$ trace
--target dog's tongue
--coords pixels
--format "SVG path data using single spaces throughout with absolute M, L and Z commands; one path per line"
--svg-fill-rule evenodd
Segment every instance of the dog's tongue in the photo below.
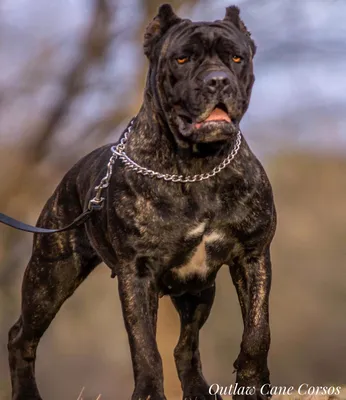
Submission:
M 231 120 L 227 114 L 226 112 L 219 108 L 215 108 L 209 116 L 201 123 L 198 123 L 195 125 L 197 129 L 198 128 L 202 125 L 203 122 L 214 121 L 220 121 L 225 120 L 223 121 L 231 122 Z
M 224 120 L 228 122 L 231 122 L 229 117 L 226 112 L 219 108 L 215 108 L 213 111 L 205 121 L 213 121 Z

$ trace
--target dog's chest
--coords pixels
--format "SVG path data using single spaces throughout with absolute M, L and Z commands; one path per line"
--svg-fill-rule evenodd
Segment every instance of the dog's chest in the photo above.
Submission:
M 140 235 L 131 238 L 131 242 L 138 252 L 146 256 L 151 265 L 157 265 L 163 293 L 172 293 L 176 294 L 193 291 L 199 291 L 211 285 L 215 279 L 218 271 L 223 264 L 230 264 L 234 256 L 242 253 L 243 245 L 239 236 L 235 237 L 236 229 L 246 216 L 247 208 L 237 201 L 233 202 L 231 208 L 224 200 L 216 190 L 205 190 L 189 196 L 166 196 L 163 200 L 155 204 L 153 200 L 138 197 L 136 201 L 135 223 Z
M 195 277 L 203 280 L 206 279 L 211 270 L 215 260 L 213 256 L 225 245 L 225 234 L 220 230 L 215 230 L 206 232 L 206 222 L 202 222 L 196 226 L 192 227 L 186 232 L 185 239 L 187 241 L 195 239 L 198 240 L 198 244 L 190 250 L 190 254 L 188 254 L 186 260 L 179 265 L 172 268 L 172 273 L 180 280 L 185 281 L 190 278 Z
M 161 280 L 163 284 L 161 292 L 165 294 L 178 295 L 185 292 L 199 292 L 213 284 L 218 271 L 222 265 L 227 263 L 232 245 L 224 225 L 220 225 L 212 226 L 209 220 L 185 226 L 183 233 L 181 230 L 182 239 L 179 244 L 175 243 L 171 248 L 170 254 L 166 260 L 164 271 Z

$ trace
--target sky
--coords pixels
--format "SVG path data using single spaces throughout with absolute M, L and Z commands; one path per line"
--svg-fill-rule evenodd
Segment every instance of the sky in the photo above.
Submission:
M 263 0 L 248 6 L 249 0 L 233 1 L 240 6 L 242 15 L 258 46 L 258 53 L 255 58 L 256 81 L 253 92 L 250 108 L 244 124 L 265 125 L 272 121 L 294 118 L 292 122 L 304 130 L 303 135 L 298 135 L 300 143 L 325 146 L 325 135 L 311 133 L 315 128 L 313 119 L 319 121 L 326 114 L 334 116 L 337 133 L 337 147 L 346 148 L 345 118 L 342 111 L 346 104 L 346 31 L 344 20 L 346 13 L 346 0 L 284 0 L 273 2 Z M 26 59 L 30 59 L 41 44 L 50 42 L 61 43 L 66 54 L 73 54 L 75 41 L 79 36 L 88 20 L 90 12 L 90 2 L 85 0 L 3 0 L 0 4 L 0 15 L 3 21 L 0 30 L 0 64 L 1 68 L 0 85 L 9 86 Z M 123 39 L 119 41 L 121 56 L 108 66 L 108 73 L 120 78 L 120 82 L 128 82 L 136 71 L 139 57 L 143 57 L 142 49 L 130 42 L 131 32 L 125 32 Z M 117 28 L 124 29 L 140 21 L 141 3 L 136 0 L 118 0 Z M 197 20 L 210 20 L 222 18 L 229 2 L 222 0 L 213 1 L 212 6 L 206 0 L 202 0 L 188 17 Z M 88 107 L 88 112 L 93 113 L 93 107 L 97 107 L 97 102 L 90 101 Z M 320 126 L 317 121 L 317 130 L 327 130 L 328 126 Z M 286 53 L 282 44 L 291 44 Z M 186 14 L 184 5 L 182 0 L 181 14 Z M 307 43 L 313 50 L 306 51 L 304 47 Z M 303 115 L 312 120 L 307 125 Z

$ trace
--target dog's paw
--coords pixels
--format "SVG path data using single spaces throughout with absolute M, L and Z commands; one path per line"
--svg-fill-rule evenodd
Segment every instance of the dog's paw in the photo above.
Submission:
M 167 400 L 164 394 L 164 390 L 161 384 L 155 384 L 154 379 L 150 380 L 148 377 L 144 382 L 144 380 L 137 383 L 136 387 L 131 398 L 131 400 Z
M 12 397 L 12 400 L 42 400 L 42 399 L 36 388 L 34 388 L 29 392 L 30 391 L 19 393 L 14 393 Z
M 236 375 L 236 383 L 237 389 L 232 395 L 232 400 L 266 400 L 271 399 L 270 390 L 271 386 L 270 381 L 269 371 L 267 366 L 252 364 L 248 363 L 244 368 L 239 368 L 238 356 L 238 360 L 234 363 Z

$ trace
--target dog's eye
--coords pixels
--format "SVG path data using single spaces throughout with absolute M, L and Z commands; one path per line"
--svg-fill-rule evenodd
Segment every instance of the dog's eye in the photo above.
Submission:
M 179 64 L 183 64 L 189 61 L 189 57 L 180 57 L 176 59 L 178 63 Z
M 232 57 L 233 62 L 238 63 L 240 63 L 242 60 L 243 59 L 239 56 L 235 55 Z

